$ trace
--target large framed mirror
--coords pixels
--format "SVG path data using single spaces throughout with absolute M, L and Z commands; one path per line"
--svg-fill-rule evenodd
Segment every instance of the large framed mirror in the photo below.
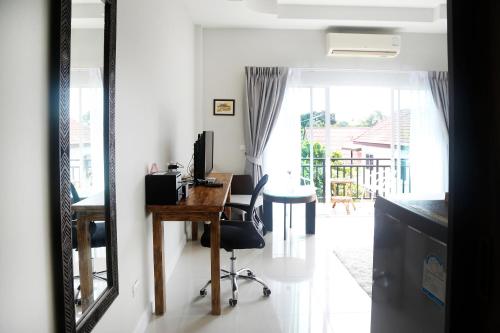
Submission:
M 52 5 L 51 60 L 51 113 L 50 117 L 51 131 L 51 195 L 53 218 L 54 270 L 58 331 L 63 332 L 90 332 L 118 294 L 118 280 L 115 195 L 114 130 L 116 0 L 54 0 Z

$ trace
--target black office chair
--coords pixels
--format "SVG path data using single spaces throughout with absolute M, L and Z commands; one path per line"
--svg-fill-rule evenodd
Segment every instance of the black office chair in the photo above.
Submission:
M 85 199 L 80 197 L 73 183 L 70 183 L 70 191 L 72 203 L 73 204 Z
M 265 186 L 268 181 L 269 176 L 266 173 L 259 181 L 252 192 L 251 199 L 249 204 L 233 203 L 227 203 L 225 207 L 235 208 L 233 209 L 241 210 L 244 214 L 243 213 L 244 218 L 243 219 L 247 221 L 251 221 L 252 219 L 253 213 L 256 207 L 255 206 L 258 198 L 261 194 Z M 224 214 L 226 213 L 222 213 L 222 218 L 227 220 L 231 219 Z M 265 229 L 264 232 L 265 234 Z
M 238 288 L 237 281 L 239 278 L 259 282 L 263 287 L 263 293 L 266 297 L 270 295 L 271 291 L 264 281 L 259 278 L 248 268 L 236 270 L 235 265 L 236 258 L 234 250 L 239 249 L 249 249 L 262 248 L 266 245 L 263 236 L 263 224 L 256 210 L 253 209 L 246 215 L 251 217 L 251 220 L 221 220 L 220 233 L 220 247 L 231 253 L 231 257 L 230 270 L 220 270 L 225 274 L 221 276 L 221 280 L 227 279 L 231 279 L 232 287 L 232 297 L 229 301 L 230 306 L 236 306 L 238 297 Z M 201 238 L 201 245 L 205 247 L 210 247 L 210 229 L 209 225 L 204 225 L 204 232 Z M 266 174 L 259 182 L 254 193 L 260 193 L 268 178 Z M 206 296 L 207 292 L 206 288 L 210 285 L 211 281 L 210 279 L 200 291 L 200 296 Z M 252 195 L 252 201 L 249 206 L 253 206 L 256 203 Z

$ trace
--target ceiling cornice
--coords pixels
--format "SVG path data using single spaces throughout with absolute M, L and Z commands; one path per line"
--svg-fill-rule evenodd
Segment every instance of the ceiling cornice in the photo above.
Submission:
M 288 19 L 321 20 L 344 21 L 394 22 L 428 23 L 446 19 L 447 15 L 446 4 L 442 4 L 436 7 L 424 8 L 392 7 L 359 6 L 313 5 L 300 5 L 280 4 L 275 0 L 244 0 L 246 6 L 250 9 L 259 13 L 274 14 L 277 18 Z

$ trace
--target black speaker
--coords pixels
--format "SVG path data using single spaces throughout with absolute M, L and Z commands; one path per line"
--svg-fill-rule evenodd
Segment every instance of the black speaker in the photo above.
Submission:
M 182 198 L 181 172 L 165 172 L 161 173 L 150 174 L 145 176 L 146 205 L 176 205 Z

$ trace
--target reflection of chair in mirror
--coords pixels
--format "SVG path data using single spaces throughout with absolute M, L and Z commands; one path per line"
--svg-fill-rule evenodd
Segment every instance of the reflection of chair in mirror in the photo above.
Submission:
M 91 221 L 89 224 L 90 239 L 90 243 L 91 249 L 106 247 L 106 237 L 105 222 L 99 222 Z M 76 224 L 77 218 L 76 213 L 72 218 L 73 221 L 72 226 L 72 247 L 74 250 L 78 250 L 77 228 Z M 85 198 L 80 197 L 76 189 L 72 183 L 71 186 L 71 194 L 72 204 L 79 202 Z M 102 271 L 92 271 L 93 278 L 98 279 L 103 281 L 107 281 L 106 277 L 103 277 L 102 274 L 104 274 L 108 271 L 104 270 Z M 79 305 L 81 304 L 81 299 L 79 299 L 80 290 L 80 286 L 77 287 L 77 292 L 75 296 L 75 303 Z M 75 276 L 75 278 L 79 278 L 79 276 Z M 92 256 L 93 261 L 94 256 Z

